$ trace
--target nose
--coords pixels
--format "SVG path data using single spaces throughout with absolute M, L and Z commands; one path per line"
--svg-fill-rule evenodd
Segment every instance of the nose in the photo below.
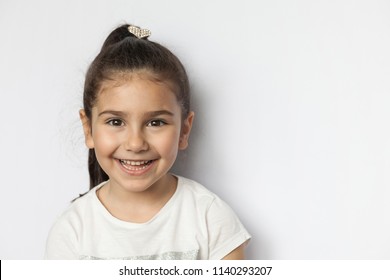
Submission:
M 148 145 L 145 137 L 142 131 L 136 130 L 131 130 L 127 135 L 126 142 L 125 140 L 124 146 L 127 151 L 138 152 L 146 151 L 148 149 Z

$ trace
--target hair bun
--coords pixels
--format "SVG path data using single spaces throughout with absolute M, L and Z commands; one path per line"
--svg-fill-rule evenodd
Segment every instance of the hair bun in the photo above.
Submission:
M 108 47 L 117 43 L 123 40 L 128 37 L 137 38 L 134 34 L 130 33 L 128 28 L 133 25 L 126 24 L 123 24 L 111 32 L 103 43 L 102 50 L 108 48 Z

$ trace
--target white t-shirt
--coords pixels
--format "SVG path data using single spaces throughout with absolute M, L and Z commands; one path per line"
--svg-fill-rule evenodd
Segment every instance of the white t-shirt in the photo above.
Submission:
M 96 190 L 103 186 L 105 182 L 97 186 L 82 197 L 76 200 L 62 216 L 56 221 L 49 234 L 45 255 L 45 259 L 135 259 L 139 260 L 150 259 L 221 259 L 250 238 L 250 236 L 230 207 L 214 194 L 201 185 L 191 180 L 178 176 L 178 184 L 176 192 L 161 210 L 152 219 L 145 223 L 133 223 L 120 220 L 112 216 L 99 200 L 96 194 Z

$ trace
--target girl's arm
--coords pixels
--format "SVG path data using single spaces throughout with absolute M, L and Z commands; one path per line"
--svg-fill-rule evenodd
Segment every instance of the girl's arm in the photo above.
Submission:
M 223 260 L 244 260 L 245 258 L 244 249 L 245 251 L 245 243 L 235 249 L 223 258 Z

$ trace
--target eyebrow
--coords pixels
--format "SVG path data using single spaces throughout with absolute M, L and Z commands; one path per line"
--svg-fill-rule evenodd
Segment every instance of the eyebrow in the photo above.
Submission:
M 170 111 L 166 110 L 156 110 L 158 111 L 154 111 L 146 112 L 144 115 L 149 118 L 158 116 L 163 115 L 174 116 L 174 113 Z M 105 115 L 103 114 L 108 114 L 121 117 L 126 117 L 128 114 L 122 111 L 110 110 L 106 110 L 104 111 L 99 113 L 98 116 Z

